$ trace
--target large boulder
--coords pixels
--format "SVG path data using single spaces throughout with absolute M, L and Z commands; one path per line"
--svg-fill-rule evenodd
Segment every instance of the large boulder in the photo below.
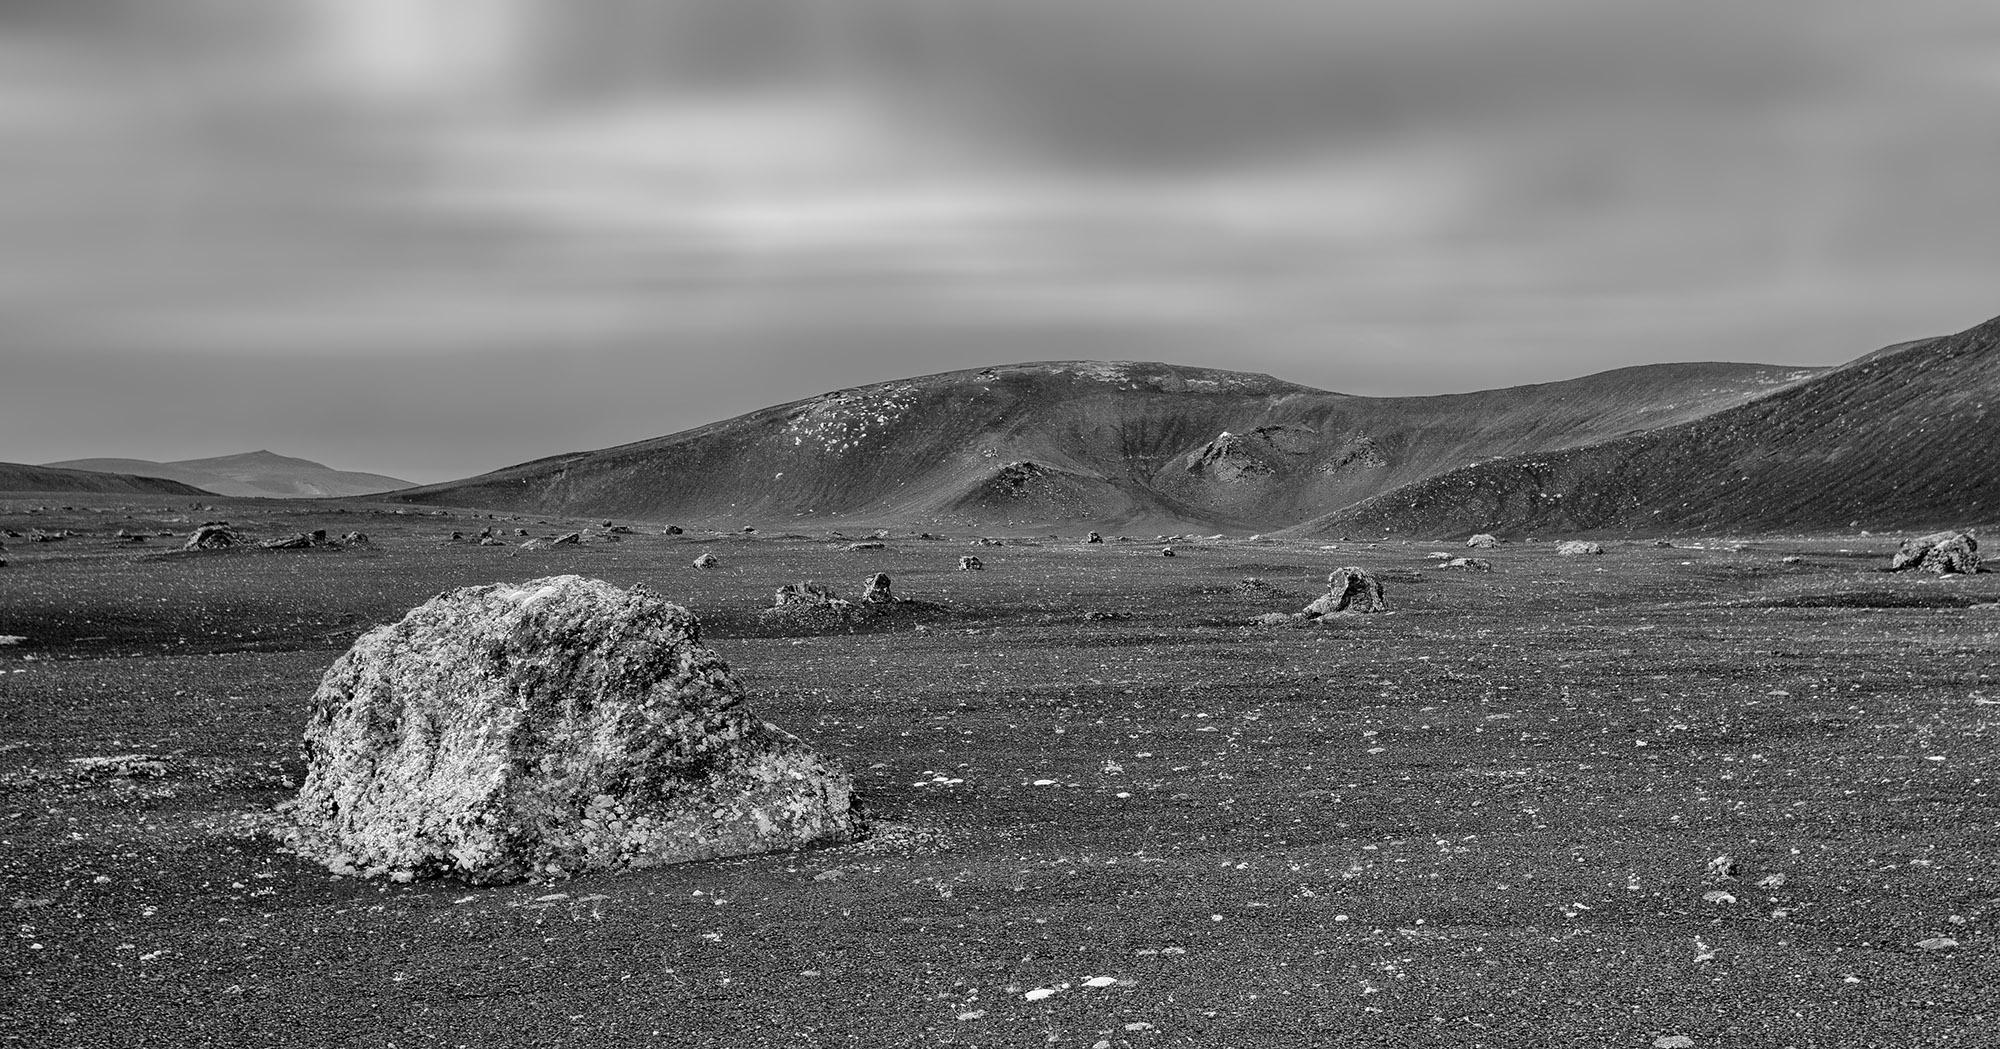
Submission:
M 627 591 L 576 576 L 558 576 L 516 585 L 492 585 L 449 592 L 362 636 L 322 678 L 305 735 L 306 776 L 293 809 L 300 851 L 343 873 L 451 876 L 480 885 L 747 854 L 846 838 L 860 829 L 849 776 L 749 710 L 744 690 L 717 654 L 700 645 L 696 618 L 639 586 Z
M 1952 573 L 1975 574 L 1980 570 L 1981 562 L 1974 534 L 1970 531 L 1946 530 L 1904 541 L 1892 560 L 1891 571 L 1914 569 L 1940 574 Z
M 1494 535 L 1482 533 L 1470 537 L 1465 544 L 1468 548 L 1479 549 L 1496 549 L 1502 544 Z
M 1328 575 L 1329 592 L 1314 600 L 1299 614 L 1314 619 L 1341 612 L 1371 613 L 1385 611 L 1387 607 L 1381 584 L 1371 573 L 1359 567 L 1348 566 Z
M 1602 545 L 1595 542 L 1578 540 L 1568 540 L 1558 544 L 1555 551 L 1557 555 L 1566 557 L 1603 555 L 1604 551 Z

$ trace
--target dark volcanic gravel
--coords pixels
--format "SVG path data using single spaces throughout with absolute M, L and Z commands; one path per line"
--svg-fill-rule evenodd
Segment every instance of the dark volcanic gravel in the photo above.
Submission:
M 1150 546 L 1015 541 L 982 552 L 984 573 L 955 571 L 973 536 L 837 553 L 829 536 L 655 534 L 543 551 L 437 542 L 488 525 L 559 535 L 582 522 L 334 511 L 324 504 L 228 503 L 210 511 L 120 509 L 109 496 L 81 510 L 27 514 L 33 500 L 0 500 L 0 527 L 74 529 L 67 543 L 13 546 L 0 591 L 0 654 L 0 897 L 13 927 L 0 953 L 0 1044 L 55 1046 L 1631 1046 L 1682 1036 L 1700 1048 L 2000 1045 L 2000 579 L 1881 575 L 1899 536 L 1607 543 L 1605 557 L 1557 559 L 1549 542 L 1496 549 L 1492 574 L 1434 572 L 1426 543 L 1314 545 L 1205 540 L 1163 560 Z M 450 587 L 566 572 L 646 585 L 692 608 L 772 719 L 855 771 L 878 833 L 842 847 L 495 890 L 338 879 L 281 850 L 261 828 L 298 774 L 297 741 L 318 676 L 360 631 Z M 775 633 L 756 616 L 777 584 L 809 579 L 844 590 L 876 569 L 949 614 L 892 631 Z M 215 517 L 257 539 L 317 528 L 370 533 L 367 549 L 164 553 L 117 544 L 117 528 L 185 529 Z M 1346 563 L 1384 578 L 1392 611 L 1304 628 L 1242 626 L 1257 613 L 1285 611 Z M 704 549 L 724 558 L 704 573 L 688 565 Z

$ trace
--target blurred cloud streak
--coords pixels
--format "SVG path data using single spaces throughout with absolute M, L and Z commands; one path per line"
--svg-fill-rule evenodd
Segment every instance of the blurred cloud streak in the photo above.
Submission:
M 1546 380 L 1642 361 L 1713 358 L 1823 363 L 1997 313 L 1989 195 L 2000 142 L 1982 134 L 2000 90 L 2000 13 L 1949 1 L 1775 0 L 1766 3 L 1419 0 L 1397 5 L 1265 0 L 591 0 L 17 0 L 0 6 L 0 313 L 12 362 L 40 388 L 0 383 L 0 458 L 34 461 L 99 454 L 173 458 L 271 445 L 356 468 L 440 479 L 565 449 L 638 439 L 837 386 L 1011 359 L 1116 356 L 1246 367 L 1349 392 L 1427 392 Z M 188 397 L 220 421 L 226 397 L 299 406 L 325 390 L 312 376 L 330 360 L 368 361 L 430 409 L 371 420 L 370 446 L 333 412 L 295 438 L 221 428 L 204 444 L 160 417 L 186 408 L 104 380 L 105 369 L 177 361 L 241 378 Z M 593 375 L 498 436 L 466 369 L 534 356 Z M 120 427 L 64 434 L 77 405 L 118 398 Z M 704 392 L 635 402 L 611 384 L 667 390 L 698 373 Z

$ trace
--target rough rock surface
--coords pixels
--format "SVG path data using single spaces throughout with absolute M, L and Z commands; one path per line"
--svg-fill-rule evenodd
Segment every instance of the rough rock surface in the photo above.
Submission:
M 891 578 L 885 573 L 877 573 L 866 582 L 858 600 L 862 605 L 877 604 L 891 604 L 896 602 L 891 590 Z
M 266 540 L 259 544 L 263 549 L 305 549 L 338 545 L 330 541 L 325 530 L 321 529 L 308 532 L 301 532 L 290 536 Z
M 225 549 L 242 543 L 242 537 L 231 531 L 223 524 L 204 524 L 193 531 L 183 545 L 183 549 L 191 551 L 200 550 Z
M 1478 549 L 1497 549 L 1501 544 L 1497 538 L 1490 534 L 1481 533 L 1473 535 L 1467 540 L 1465 545 L 1469 548 Z
M 849 837 L 860 829 L 847 775 L 747 709 L 745 693 L 722 660 L 699 644 L 699 625 L 688 612 L 637 586 L 629 592 L 575 575 L 467 589 L 436 597 L 395 624 L 369 631 L 326 672 L 304 737 L 308 770 L 294 809 L 300 851 L 341 872 L 446 875 L 481 884 L 748 854 Z
M 1977 541 L 1973 532 L 1947 530 L 1904 541 L 1892 561 L 1891 571 L 1899 571 L 1913 568 L 1938 574 L 1958 573 L 1975 575 L 1980 569 L 1981 559 L 1977 551 Z
M 1595 542 L 1576 540 L 1569 540 L 1558 543 L 1555 553 L 1560 556 L 1582 556 L 1601 555 L 1605 552 L 1603 546 Z
M 1381 584 L 1371 573 L 1359 567 L 1348 566 L 1328 575 L 1329 591 L 1303 609 L 1301 614 L 1310 618 L 1317 618 L 1343 611 L 1366 613 L 1385 611 L 1387 607 Z
M 1101 534 L 1095 531 L 1090 531 L 1085 538 L 1085 544 L 1101 544 L 1103 541 Z
M 1447 560 L 1438 566 L 1441 569 L 1486 572 L 1492 571 L 1493 566 L 1491 561 L 1482 558 L 1464 557 L 1457 557 Z
M 720 563 L 720 559 L 713 554 L 705 552 L 697 557 L 692 563 L 695 568 L 700 569 L 704 569 L 712 567 Z
M 983 570 L 984 566 L 982 560 L 976 556 L 966 555 L 959 559 L 958 567 L 959 571 L 974 571 Z

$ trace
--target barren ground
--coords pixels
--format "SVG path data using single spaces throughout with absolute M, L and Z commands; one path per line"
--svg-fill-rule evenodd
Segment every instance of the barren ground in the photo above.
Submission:
M 1180 542 L 1169 560 L 1151 542 L 893 537 L 884 550 L 844 551 L 858 535 L 659 535 L 535 552 L 440 541 L 490 524 L 554 535 L 569 523 L 248 501 L 199 510 L 81 496 L 0 502 L 0 527 L 78 530 L 60 544 L 7 539 L 0 579 L 0 646 L 0 896 L 13 927 L 0 951 L 0 1043 L 28 1045 L 1634 1046 L 1682 1035 L 1699 1047 L 2000 1045 L 2000 574 L 1958 579 L 1882 575 L 1894 537 L 1675 537 L 1677 548 L 1611 541 L 1604 557 L 1557 559 L 1550 541 L 1491 550 L 1491 575 L 1437 571 L 1429 543 Z M 687 605 L 757 696 L 759 711 L 854 770 L 878 833 L 846 847 L 489 890 L 338 879 L 283 852 L 258 828 L 298 771 L 296 745 L 319 674 L 362 630 L 454 586 L 572 572 L 652 588 Z M 853 591 L 882 569 L 902 596 L 948 603 L 953 617 L 888 633 L 782 636 L 754 617 L 780 583 L 810 580 Z M 316 527 L 372 534 L 366 549 L 177 554 L 178 538 L 121 545 L 117 528 L 187 529 L 213 517 L 263 537 Z M 1394 612 L 1304 629 L 1241 626 L 1250 615 L 1298 609 L 1345 563 L 1382 575 Z M 159 776 L 81 771 L 70 759 L 140 753 L 161 759 Z M 986 572 L 955 572 L 961 554 L 981 556 Z

